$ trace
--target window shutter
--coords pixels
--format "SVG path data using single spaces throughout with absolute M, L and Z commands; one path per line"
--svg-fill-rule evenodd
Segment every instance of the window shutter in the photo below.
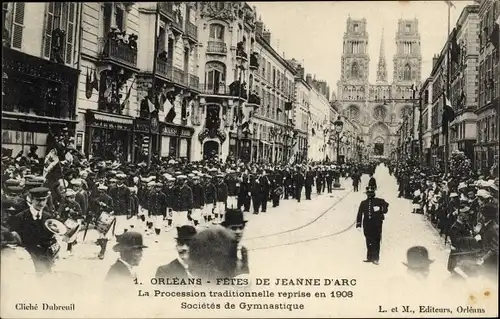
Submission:
M 75 33 L 76 13 L 76 9 L 77 3 L 70 2 L 67 7 L 68 13 L 67 26 L 66 30 L 65 53 L 65 64 L 73 64 L 73 54 L 75 38 Z
M 24 2 L 20 2 L 18 3 L 14 3 L 14 14 L 12 34 L 12 41 L 11 45 L 12 47 L 17 49 L 21 49 L 22 45 L 22 43 L 24 24 L 25 4 Z
M 54 16 L 55 4 L 54 2 L 50 2 L 47 4 L 46 11 L 44 33 L 43 47 L 43 51 L 42 53 L 44 58 L 50 58 L 51 50 L 52 33 L 54 28 L 53 27 Z

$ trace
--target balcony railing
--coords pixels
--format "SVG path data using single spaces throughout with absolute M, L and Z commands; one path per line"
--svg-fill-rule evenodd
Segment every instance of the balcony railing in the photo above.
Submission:
M 172 20 L 176 19 L 175 18 L 175 13 L 173 9 L 173 3 L 171 2 L 158 2 L 160 12 L 165 15 Z
M 173 79 L 173 66 L 166 61 L 167 60 L 157 59 L 156 64 L 156 73 L 172 81 Z
M 99 41 L 101 49 L 101 59 L 107 59 L 122 63 L 131 67 L 137 67 L 137 48 L 132 47 L 129 43 L 126 43 L 120 40 L 111 39 L 107 38 L 100 38 Z
M 199 77 L 191 74 L 189 74 L 189 86 L 190 88 L 195 90 L 199 90 L 200 87 L 199 82 Z
M 199 86 L 200 92 L 204 94 L 215 95 L 229 95 L 230 91 L 229 86 L 223 84 L 201 83 Z
M 187 86 L 187 77 L 186 79 L 185 73 L 182 69 L 175 67 L 173 67 L 173 80 L 175 83 Z
M 227 53 L 227 47 L 226 43 L 222 42 L 212 41 L 208 41 L 208 45 L 207 48 L 206 53 L 213 54 L 219 54 L 226 55 Z
M 253 69 L 258 69 L 259 67 L 259 61 L 258 57 L 256 53 L 252 53 L 250 56 L 250 68 Z
M 197 26 L 192 23 L 188 21 L 186 23 L 186 34 L 192 39 L 196 41 L 198 40 L 198 33 Z

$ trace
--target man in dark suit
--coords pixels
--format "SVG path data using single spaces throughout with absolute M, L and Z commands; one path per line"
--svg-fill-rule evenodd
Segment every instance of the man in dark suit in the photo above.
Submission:
M 311 194 L 312 188 L 314 184 L 314 179 L 315 173 L 309 168 L 306 174 L 305 179 L 305 184 L 304 182 L 305 188 L 305 192 L 306 200 L 311 200 Z
M 247 221 L 244 219 L 243 212 L 239 209 L 228 209 L 226 213 L 225 220 L 220 224 L 224 227 L 232 231 L 235 236 L 237 243 L 237 263 L 235 272 L 234 277 L 242 274 L 249 274 L 248 253 L 247 248 L 241 245 L 241 240 L 243 236 L 244 229 Z
M 46 207 L 49 194 L 49 189 L 44 187 L 38 187 L 30 189 L 30 204 L 29 208 L 9 218 L 8 223 L 9 229 L 13 232 L 17 233 L 21 239 L 23 245 L 31 256 L 34 263 L 35 269 L 38 274 L 50 273 L 53 265 L 54 259 L 60 248 L 52 232 L 45 226 L 45 222 L 53 217 L 53 214 L 48 211 Z
M 382 227 L 383 221 L 388 210 L 389 204 L 383 199 L 375 197 L 375 189 L 369 186 L 366 189 L 367 199 L 362 201 L 359 207 L 357 217 L 356 228 L 361 229 L 362 224 L 366 240 L 367 252 L 367 257 L 363 262 L 371 262 L 378 266 L 379 262 L 380 242 L 381 241 Z
M 106 276 L 106 282 L 120 285 L 133 285 L 136 278 L 134 267 L 138 266 L 142 258 L 143 249 L 148 247 L 143 244 L 143 239 L 142 234 L 134 231 L 129 231 L 117 236 L 117 243 L 113 248 L 114 251 L 120 253 L 120 257 L 110 268 Z
M 159 266 L 156 272 L 155 278 L 181 278 L 186 279 L 192 276 L 189 271 L 189 242 L 192 238 L 197 233 L 195 228 L 190 225 L 185 225 L 177 228 L 176 247 L 179 256 L 168 264 Z

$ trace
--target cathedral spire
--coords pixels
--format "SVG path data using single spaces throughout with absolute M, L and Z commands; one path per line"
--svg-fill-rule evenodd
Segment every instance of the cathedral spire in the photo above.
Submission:
M 382 29 L 379 58 L 377 69 L 377 82 L 387 83 L 387 67 L 385 55 L 384 38 L 384 29 Z

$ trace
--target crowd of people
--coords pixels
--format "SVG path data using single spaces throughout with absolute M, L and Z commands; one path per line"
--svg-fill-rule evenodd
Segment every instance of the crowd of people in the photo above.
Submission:
M 28 156 L 2 157 L 2 247 L 15 244 L 22 245 L 30 255 L 38 275 L 49 274 L 62 248 L 70 255 L 75 250 L 83 232 L 84 239 L 89 229 L 95 229 L 98 233 L 96 254 L 98 259 L 104 259 L 109 242 L 117 240 L 112 249 L 120 253 L 120 258 L 110 270 L 107 279 L 132 275 L 129 266 L 139 262 L 143 246 L 143 236 L 159 237 L 163 232 L 177 231 L 176 245 L 180 258 L 158 269 L 157 276 L 187 275 L 192 271 L 205 276 L 223 273 L 230 277 L 249 272 L 247 250 L 238 245 L 245 227 L 244 211 L 256 214 L 267 213 L 268 206 L 278 207 L 281 200 L 294 200 L 301 202 L 303 192 L 309 201 L 314 187 L 317 194 L 330 193 L 339 185 L 339 178 L 351 175 L 357 191 L 362 172 L 375 167 L 359 167 L 353 164 L 313 163 L 296 164 L 246 163 L 231 160 L 223 161 L 216 158 L 199 162 L 154 158 L 150 166 L 143 162 L 134 164 L 93 158 L 89 160 L 71 147 L 75 141 L 61 133 L 45 157 L 38 158 L 34 149 Z M 224 261 L 222 248 L 233 242 L 234 248 L 232 264 Z M 186 267 L 187 252 L 199 267 Z M 214 251 L 207 250 L 206 240 L 221 243 L 220 247 L 209 245 Z M 125 216 L 126 222 L 117 225 L 117 216 Z M 67 247 L 61 247 L 59 237 L 63 237 Z
M 443 240 L 443 244 L 450 244 L 450 253 L 447 268 L 455 278 L 466 278 L 472 276 L 484 275 L 489 278 L 497 278 L 498 264 L 498 195 L 499 179 L 493 169 L 489 174 L 480 176 L 467 171 L 459 173 L 452 171 L 445 173 L 435 167 L 422 166 L 416 161 L 408 160 L 391 163 L 389 167 L 390 171 L 397 179 L 399 187 L 399 197 L 406 198 L 413 201 L 413 213 L 422 214 L 436 229 Z

